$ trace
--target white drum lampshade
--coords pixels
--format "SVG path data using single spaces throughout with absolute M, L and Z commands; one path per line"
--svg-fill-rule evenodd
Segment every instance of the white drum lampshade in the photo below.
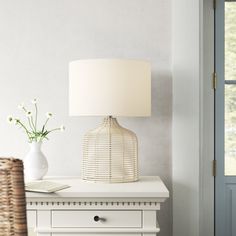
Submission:
M 138 180 L 138 148 L 136 135 L 131 131 L 120 126 L 115 117 L 122 116 L 137 117 L 150 116 L 151 112 L 151 68 L 149 62 L 142 60 L 114 59 L 90 59 L 86 60 L 79 60 L 71 62 L 69 66 L 69 113 L 73 116 L 104 116 L 105 118 L 101 126 L 85 134 L 83 148 L 82 179 L 97 182 L 130 182 Z

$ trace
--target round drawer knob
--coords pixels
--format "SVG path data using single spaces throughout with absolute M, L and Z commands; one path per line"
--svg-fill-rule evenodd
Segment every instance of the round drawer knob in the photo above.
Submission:
M 94 221 L 96 222 L 100 221 L 100 217 L 96 215 L 95 217 L 94 215 Z

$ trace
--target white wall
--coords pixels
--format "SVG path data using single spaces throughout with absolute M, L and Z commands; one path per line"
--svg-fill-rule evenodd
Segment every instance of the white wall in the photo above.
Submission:
M 172 137 L 173 193 L 173 236 L 213 236 L 214 230 L 214 179 L 212 175 L 212 161 L 214 158 L 214 93 L 212 87 L 212 74 L 214 70 L 214 17 L 213 4 L 212 0 L 181 0 L 177 1 L 172 1 L 172 63 L 173 89 L 173 122 Z
M 200 58 L 200 54 L 199 17 L 199 1 L 193 0 L 172 1 L 172 30 L 173 37 L 172 41 L 173 81 L 173 144 L 172 148 L 173 164 L 173 228 L 174 236 L 195 236 L 199 235 L 199 98 Z
M 26 102 L 35 97 L 39 99 L 40 111 L 43 115 L 45 111 L 50 111 L 55 115 L 49 125 L 66 124 L 66 133 L 51 134 L 50 141 L 44 143 L 43 148 L 49 162 L 49 175 L 79 175 L 81 162 L 81 140 L 85 131 L 97 126 L 102 118 L 72 118 L 68 116 L 68 62 L 75 59 L 85 58 L 108 57 L 143 58 L 150 59 L 152 63 L 152 118 L 121 118 L 120 122 L 136 132 L 139 138 L 140 150 L 139 154 L 141 174 L 148 175 L 160 175 L 171 191 L 171 112 L 172 94 L 170 68 L 171 49 L 170 45 L 171 37 L 171 0 L 165 0 L 38 0 L 0 0 L 0 141 L 0 151 L 1 155 L 18 157 L 23 158 L 28 150 L 27 140 L 23 133 L 14 127 L 10 127 L 6 122 L 6 115 L 11 114 L 22 116 L 16 107 L 22 101 Z M 162 231 L 160 236 L 171 236 L 171 201 L 167 201 L 159 216 Z

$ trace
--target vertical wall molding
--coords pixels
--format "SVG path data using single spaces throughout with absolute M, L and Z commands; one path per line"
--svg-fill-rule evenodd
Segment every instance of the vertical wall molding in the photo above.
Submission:
M 212 90 L 212 73 L 214 69 L 214 12 L 212 4 L 212 0 L 201 0 L 197 1 L 193 0 L 182 0 L 178 1 L 172 1 L 172 62 L 173 84 L 173 128 L 172 132 L 173 142 L 172 150 L 173 164 L 173 236 L 180 236 L 186 235 L 197 236 L 213 236 L 214 179 L 212 176 L 212 161 L 214 157 L 214 90 Z

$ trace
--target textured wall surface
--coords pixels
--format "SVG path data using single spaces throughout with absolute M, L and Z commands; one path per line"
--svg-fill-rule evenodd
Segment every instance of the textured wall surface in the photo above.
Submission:
M 152 116 L 147 118 L 119 118 L 120 123 L 136 132 L 139 138 L 140 174 L 145 175 L 160 175 L 171 191 L 171 132 L 172 88 L 170 68 L 171 58 L 171 0 L 165 0 L 49 0 L 0 0 L 0 138 L 1 142 L 0 149 L 1 155 L 18 157 L 23 158 L 29 149 L 26 138 L 22 132 L 6 123 L 6 115 L 11 114 L 21 117 L 21 113 L 16 107 L 22 101 L 26 102 L 35 97 L 39 99 L 42 115 L 41 119 L 44 119 L 44 112 L 51 111 L 55 116 L 50 122 L 50 126 L 63 124 L 67 127 L 65 133 L 52 134 L 50 140 L 43 143 L 43 150 L 49 161 L 49 175 L 79 175 L 81 163 L 81 143 L 83 135 L 87 130 L 96 127 L 101 121 L 100 117 L 93 118 L 89 117 L 68 117 L 68 62 L 77 59 L 106 57 L 133 58 L 149 59 L 152 64 Z M 170 236 L 172 223 L 171 208 L 171 200 L 164 204 L 159 216 L 161 228 L 160 236 Z

